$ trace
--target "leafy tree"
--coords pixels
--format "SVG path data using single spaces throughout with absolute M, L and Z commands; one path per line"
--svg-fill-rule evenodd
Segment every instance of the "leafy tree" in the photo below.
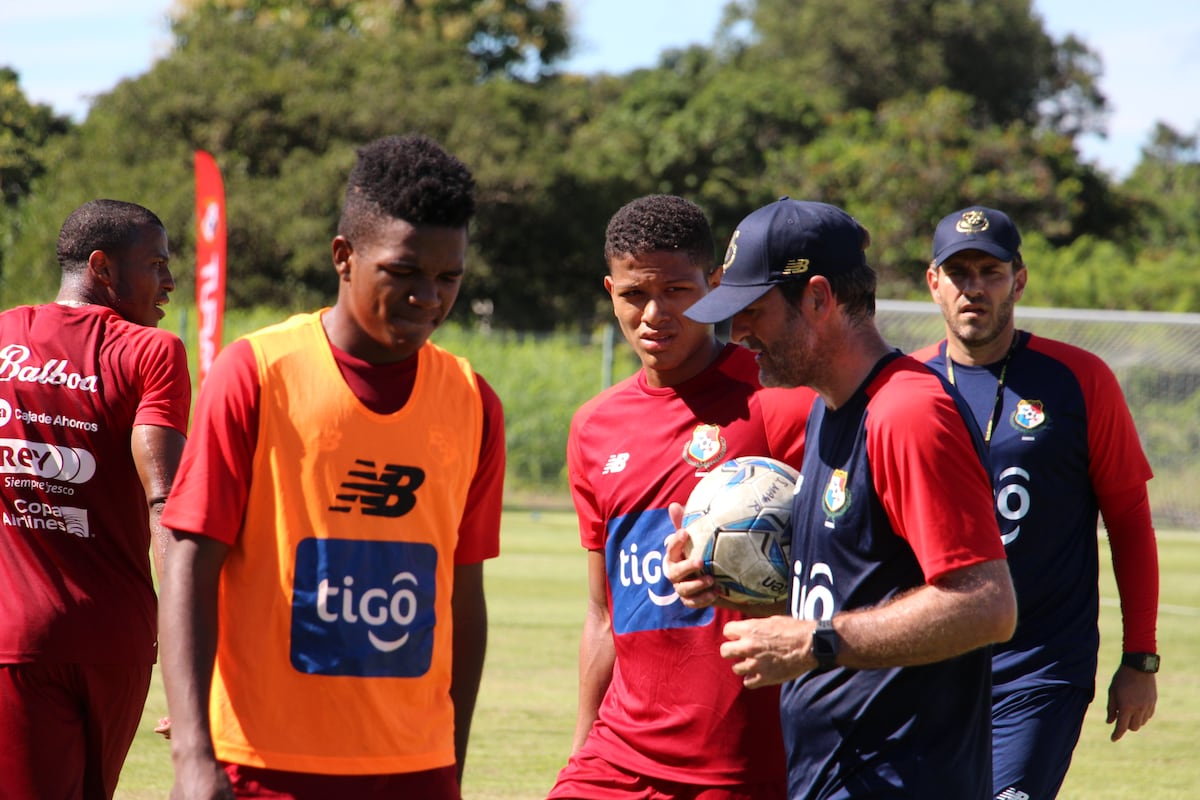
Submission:
M 1103 134 L 1108 111 L 1106 98 L 1097 84 L 1103 68 L 1100 56 L 1075 36 L 1069 35 L 1054 48 L 1054 67 L 1043 79 L 1038 110 L 1043 125 L 1070 137 L 1086 133 Z
M 45 172 L 41 151 L 51 139 L 68 133 L 73 128 L 69 118 L 55 114 L 49 105 L 31 103 L 20 89 L 18 73 L 10 68 L 0 66 L 0 205 L 11 208 L 28 192 L 33 180 Z
M 258 29 L 281 27 L 397 37 L 404 43 L 434 43 L 469 54 L 476 64 L 480 76 L 540 76 L 552 70 L 554 63 L 565 55 L 570 46 L 564 4 L 559 0 L 402 0 L 314 0 L 302 4 L 293 0 L 181 0 L 175 24 L 177 35 L 186 37 L 193 22 L 217 16 L 252 25 Z
M 0 208 L 4 212 L 0 217 L 0 275 L 6 273 L 5 266 L 9 262 L 14 241 L 25 226 L 27 217 L 20 206 L 29 193 L 34 181 L 47 172 L 45 149 L 50 142 L 69 133 L 73 125 L 67 117 L 58 115 L 48 105 L 31 103 L 20 89 L 18 72 L 6 67 L 0 67 Z
M 46 184 L 37 237 L 28 242 L 33 252 L 46 252 L 65 207 L 83 195 L 103 194 L 141 201 L 164 216 L 176 258 L 190 253 L 193 241 L 191 158 L 197 147 L 213 153 L 222 169 L 229 206 L 230 302 L 241 306 L 270 302 L 293 308 L 330 301 L 335 285 L 328 249 L 354 147 L 382 135 L 420 130 L 443 140 L 464 102 L 462 91 L 474 91 L 475 69 L 467 56 L 436 43 L 407 46 L 390 36 L 281 25 L 258 26 L 210 13 L 183 24 L 175 50 L 139 79 L 124 82 L 97 101 L 60 161 L 53 184 Z
M 1023 254 L 1030 271 L 1024 302 L 1033 305 L 1055 307 L 1192 312 L 1200 311 L 1200 273 L 1195 269 L 1193 252 L 1183 248 L 1132 253 L 1128 249 L 1113 241 L 1089 235 L 1083 236 L 1066 246 L 1055 247 L 1036 233 L 1024 237 Z
M 656 69 L 641 70 L 623 78 L 607 78 L 596 88 L 612 97 L 605 99 L 598 113 L 581 126 L 573 140 L 572 163 L 577 173 L 587 181 L 608 186 L 620 193 L 611 198 L 609 213 L 637 195 L 660 192 L 682 194 L 702 206 L 711 217 L 720 250 L 736 224 L 750 209 L 771 199 L 775 189 L 768 178 L 773 153 L 783 148 L 801 147 L 814 138 L 823 123 L 802 87 L 781 76 L 747 71 L 738 53 L 723 61 L 702 47 L 665 53 Z
M 569 41 L 560 3 L 513 0 L 183 0 L 174 18 L 175 48 L 147 73 L 96 99 L 87 120 L 33 150 L 40 173 L 29 172 L 18 210 L 5 216 L 5 231 L 19 231 L 0 250 L 25 266 L 19 299 L 9 285 L 3 300 L 46 299 L 57 279 L 52 247 L 62 218 L 79 203 L 97 196 L 128 198 L 155 209 L 168 225 L 181 295 L 188 296 L 193 230 L 192 150 L 211 151 L 223 170 L 229 207 L 230 303 L 289 309 L 327 303 L 337 291 L 328 250 L 354 148 L 381 135 L 410 132 L 431 134 L 473 167 L 480 190 L 468 272 L 455 313 L 460 322 L 539 332 L 570 326 L 586 332 L 609 313 L 601 286 L 603 230 L 613 211 L 636 195 L 667 191 L 692 198 L 710 213 L 719 249 L 746 212 L 785 193 L 845 205 L 873 231 L 872 261 L 883 274 L 883 296 L 918 293 L 933 225 L 946 211 L 979 201 L 1006 209 L 1032 241 L 1044 243 L 1044 297 L 1072 305 L 1173 307 L 1196 301 L 1189 285 L 1170 295 L 1168 276 L 1181 267 L 1171 248 L 1196 245 L 1196 139 L 1164 129 L 1120 191 L 1078 157 L 1073 137 L 1097 126 L 1104 99 L 1094 87 L 1100 64 L 1081 42 L 1050 40 L 1026 0 L 882 0 L 757 0 L 731 4 L 727 28 L 713 46 L 668 51 L 652 69 L 594 77 L 554 73 L 555 60 Z M 1131 263 L 1147 280 L 1112 281 L 1110 269 Z
M 833 116 L 821 134 L 809 146 L 784 148 L 773 154 L 767 174 L 775 181 L 779 192 L 843 205 L 872 232 L 871 258 L 881 277 L 881 294 L 898 296 L 921 291 L 921 276 L 929 259 L 929 242 L 937 221 L 949 211 L 976 203 L 1002 208 L 1026 231 L 1037 231 L 1061 245 L 1083 234 L 1113 228 L 1121 218 L 1121 207 L 1107 191 L 1102 177 L 1080 162 L 1068 137 L 1032 129 L 1020 122 L 983 127 L 973 126 L 974 99 L 949 90 L 937 90 L 925 96 L 911 96 L 884 103 L 875 114 L 860 109 Z
M 1104 107 L 1104 97 L 1095 89 L 1099 60 L 1075 37 L 1056 43 L 1033 12 L 1030 0 L 805 0 L 744 0 L 731 6 L 729 22 L 748 21 L 753 29 L 745 49 L 761 71 L 776 70 L 808 88 L 816 106 L 822 110 L 875 109 L 887 100 L 944 87 L 976 97 L 975 122 L 1002 124 L 1018 121 L 1031 125 L 1041 121 L 1071 136 Z M 1041 105 L 1049 100 L 1052 111 L 1043 118 Z
M 571 324 L 590 325 L 602 295 L 603 262 L 601 256 L 609 190 L 582 181 L 572 172 L 569 152 L 571 138 L 581 118 L 590 113 L 591 103 L 585 86 L 569 79 L 550 87 L 511 82 L 490 82 L 476 88 L 469 96 L 471 114 L 460 114 L 444 140 L 448 147 L 472 167 L 478 183 L 478 211 L 472 234 L 472 256 L 455 314 L 463 321 L 471 317 L 473 306 L 480 309 L 479 315 L 500 327 L 544 331 Z
M 1184 134 L 1159 121 L 1142 153 L 1141 160 L 1122 187 L 1139 207 L 1139 236 L 1150 249 L 1158 251 L 1180 249 L 1195 252 L 1200 244 L 1200 129 L 1190 134 Z

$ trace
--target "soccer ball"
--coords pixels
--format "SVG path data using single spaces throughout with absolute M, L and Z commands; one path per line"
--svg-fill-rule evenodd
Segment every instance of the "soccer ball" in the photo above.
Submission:
M 767 457 L 737 457 L 717 467 L 699 481 L 691 493 L 685 506 L 682 524 L 690 539 L 683 549 L 689 559 L 695 550 L 701 554 L 705 573 L 713 575 L 720 592 L 731 600 L 741 603 L 770 603 L 786 599 L 790 569 L 790 518 L 794 486 L 799 473 L 787 464 Z

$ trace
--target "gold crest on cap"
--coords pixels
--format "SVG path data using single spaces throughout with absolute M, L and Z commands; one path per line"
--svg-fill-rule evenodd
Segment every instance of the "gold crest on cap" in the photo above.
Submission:
M 987 230 L 991 224 L 982 210 L 968 210 L 963 213 L 960 219 L 955 226 L 955 230 L 960 233 L 967 234 L 977 234 Z
M 735 230 L 731 238 L 722 267 L 722 275 L 732 266 L 737 254 L 737 240 L 740 234 L 740 230 Z
M 785 262 L 784 267 L 781 274 L 786 276 L 803 274 L 808 271 L 810 264 L 810 260 L 806 258 L 795 258 Z

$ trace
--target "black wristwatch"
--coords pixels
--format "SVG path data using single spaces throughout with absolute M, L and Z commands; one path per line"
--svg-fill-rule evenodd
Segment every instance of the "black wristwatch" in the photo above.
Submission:
M 835 666 L 839 649 L 840 639 L 830 619 L 822 619 L 817 621 L 812 637 L 811 649 L 818 663 L 818 669 L 828 669 Z
M 1154 653 L 1123 653 L 1121 660 L 1121 665 L 1127 666 L 1144 673 L 1157 673 L 1159 670 L 1161 659 L 1159 655 Z

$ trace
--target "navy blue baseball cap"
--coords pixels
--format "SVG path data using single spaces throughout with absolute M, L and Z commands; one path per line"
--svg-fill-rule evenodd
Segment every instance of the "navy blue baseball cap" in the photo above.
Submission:
M 933 240 L 933 265 L 940 266 L 955 253 L 972 249 L 984 252 L 1006 262 L 1012 262 L 1019 252 L 1021 237 L 1015 225 L 1005 213 L 994 209 L 976 205 L 956 211 L 942 219 L 937 226 Z
M 722 279 L 717 287 L 683 313 L 689 318 L 700 323 L 715 323 L 730 318 L 768 292 L 773 286 L 795 280 L 806 280 L 813 275 L 828 275 L 848 268 L 866 265 L 865 247 L 867 240 L 866 230 L 844 210 L 826 203 L 794 200 L 786 196 L 751 213 L 741 221 L 731 238 L 722 267 Z

